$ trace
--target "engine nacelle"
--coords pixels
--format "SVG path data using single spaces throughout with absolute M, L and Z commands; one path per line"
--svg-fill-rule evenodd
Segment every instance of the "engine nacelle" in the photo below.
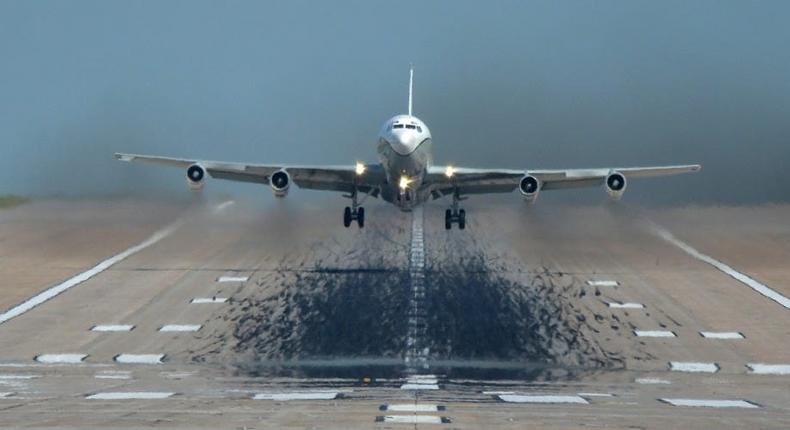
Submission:
M 275 196 L 278 197 L 285 197 L 287 194 L 291 183 L 291 179 L 289 174 L 284 170 L 279 170 L 272 174 L 270 178 L 270 184 Z
M 605 188 L 611 199 L 616 201 L 621 198 L 626 188 L 627 182 L 625 177 L 622 173 L 616 172 L 611 172 L 605 179 Z
M 186 176 L 187 183 L 191 191 L 201 191 L 205 184 L 206 172 L 204 167 L 198 164 L 193 164 L 187 168 Z
M 524 196 L 525 200 L 529 202 L 534 202 L 537 198 L 541 188 L 541 184 L 539 179 L 531 175 L 526 175 L 519 181 L 519 190 L 523 197 Z

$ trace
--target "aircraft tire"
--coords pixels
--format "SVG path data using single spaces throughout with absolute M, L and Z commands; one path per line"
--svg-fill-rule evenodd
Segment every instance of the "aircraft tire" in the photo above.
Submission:
M 348 228 L 351 224 L 352 219 L 350 207 L 345 207 L 344 214 L 343 223 L 346 228 Z
M 363 207 L 359 207 L 357 211 L 357 221 L 359 229 L 364 227 L 365 217 L 365 211 Z

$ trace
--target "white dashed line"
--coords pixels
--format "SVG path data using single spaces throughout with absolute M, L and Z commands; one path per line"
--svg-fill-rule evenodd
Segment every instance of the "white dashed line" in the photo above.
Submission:
M 739 332 L 707 332 L 704 331 L 699 334 L 705 338 L 714 339 L 744 339 L 744 335 Z
M 648 385 L 654 384 L 659 385 L 667 385 L 671 384 L 671 382 L 667 380 L 659 378 L 653 378 L 647 377 L 645 378 L 636 378 L 635 381 L 636 383 Z
M 645 305 L 638 303 L 632 303 L 628 302 L 630 303 L 608 303 L 609 308 L 624 309 L 643 309 Z
M 260 393 L 253 396 L 253 400 L 270 400 L 279 401 L 302 400 L 332 400 L 337 398 L 340 393 L 336 391 L 316 391 L 314 392 L 301 392 L 279 393 Z
M 634 334 L 638 337 L 666 338 L 672 338 L 676 337 L 675 333 L 671 331 L 657 330 L 634 330 Z
M 109 324 L 111 325 L 96 325 L 91 328 L 91 331 L 104 332 L 127 332 L 132 330 L 136 327 L 133 325 L 115 325 Z
M 438 390 L 439 388 L 438 384 L 431 384 L 411 383 L 407 383 L 402 385 L 401 385 L 400 389 L 403 390 Z
M 727 400 L 705 399 L 695 399 L 673 398 L 662 398 L 660 400 L 674 406 L 691 407 L 727 408 L 759 408 L 759 406 L 753 403 L 743 400 Z
M 653 223 L 654 232 L 662 238 L 678 247 L 691 256 L 710 265 L 723 272 L 745 285 L 768 298 L 776 302 L 785 308 L 790 309 L 790 298 L 786 297 L 778 292 L 750 277 L 738 271 L 726 264 L 706 255 L 701 253 L 686 243 L 678 239 L 667 230 Z
M 195 304 L 214 304 L 225 303 L 227 300 L 227 298 L 213 297 L 211 298 L 193 298 L 190 303 Z
M 719 365 L 716 363 L 690 362 L 670 362 L 670 370 L 673 371 L 685 372 L 700 373 L 716 373 L 719 369 Z
M 168 324 L 160 327 L 159 332 L 195 332 L 201 329 L 202 325 L 190 324 Z
M 249 278 L 248 276 L 222 276 L 217 279 L 217 282 L 221 283 L 238 282 L 246 282 L 250 279 Z
M 614 397 L 614 395 L 610 393 L 577 393 L 578 396 L 587 397 Z
M 184 221 L 179 220 L 158 231 L 141 243 L 122 252 L 101 262 L 92 268 L 73 277 L 36 295 L 22 303 L 1 314 L 0 315 L 0 324 L 25 313 L 37 306 L 53 298 L 67 290 L 80 284 L 103 272 L 115 264 L 171 235 Z
M 543 404 L 548 403 L 579 404 L 590 404 L 587 400 L 577 395 L 498 395 L 499 399 L 505 402 L 514 403 L 539 403 Z
M 394 404 L 385 406 L 382 410 L 397 412 L 438 412 L 440 408 L 436 405 L 432 404 Z
M 70 353 L 58 353 L 56 354 L 41 354 L 35 357 L 35 361 L 42 363 L 53 364 L 77 364 L 82 362 L 87 356 L 86 354 Z
M 619 282 L 612 280 L 588 280 L 587 283 L 589 286 L 598 287 L 614 287 L 619 286 Z
M 754 363 L 750 363 L 746 365 L 750 370 L 750 374 L 761 375 L 790 375 L 790 364 L 770 364 Z
M 95 373 L 94 377 L 97 379 L 105 379 L 122 380 L 126 380 L 131 379 L 131 372 L 127 371 L 107 371 L 103 372 Z
M 236 201 L 230 200 L 222 203 L 215 207 L 213 211 L 216 214 L 222 211 L 228 207 L 236 203 L 234 202 Z
M 389 416 L 377 417 L 376 421 L 388 423 L 407 424 L 442 424 L 443 422 L 442 417 L 429 415 L 391 415 Z
M 164 354 L 120 354 L 115 357 L 114 361 L 118 363 L 129 364 L 161 364 L 165 356 Z
M 101 393 L 98 393 L 86 396 L 86 399 L 93 400 L 154 400 L 165 399 L 175 395 L 175 393 L 169 392 L 105 392 Z
M 28 380 L 32 379 L 39 378 L 39 375 L 32 375 L 24 374 L 26 375 L 8 374 L 0 374 L 0 381 L 9 380 Z

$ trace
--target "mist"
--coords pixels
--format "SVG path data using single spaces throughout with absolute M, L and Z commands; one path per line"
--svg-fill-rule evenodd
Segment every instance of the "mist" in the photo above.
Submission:
M 409 63 L 415 64 L 415 113 L 432 129 L 436 163 L 475 167 L 560 168 L 703 163 L 703 173 L 673 178 L 632 181 L 624 199 L 643 204 L 751 204 L 787 201 L 790 196 L 790 54 L 788 50 L 790 3 L 718 1 L 474 2 L 323 2 L 73 1 L 0 1 L 0 194 L 83 196 L 117 194 L 185 194 L 184 171 L 116 162 L 111 155 L 118 151 L 233 161 L 314 164 L 350 164 L 357 160 L 376 161 L 375 136 L 384 119 L 406 110 Z M 269 195 L 261 186 L 211 181 L 212 191 Z M 549 198 L 567 201 L 601 200 L 603 191 L 559 191 Z

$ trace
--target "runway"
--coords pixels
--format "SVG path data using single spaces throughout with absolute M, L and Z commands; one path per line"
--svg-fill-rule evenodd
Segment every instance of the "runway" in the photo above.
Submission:
M 504 428 L 790 428 L 790 310 L 781 304 L 790 294 L 790 206 L 680 208 L 652 210 L 626 205 L 577 206 L 539 203 L 532 207 L 496 199 L 474 199 L 467 207 L 467 230 L 444 231 L 442 204 L 428 205 L 422 212 L 402 213 L 382 204 L 368 204 L 365 230 L 341 227 L 342 200 L 275 202 L 264 207 L 242 199 L 173 203 L 151 200 L 117 199 L 36 202 L 0 212 L 0 312 L 7 316 L 0 326 L 0 427 L 61 428 L 451 428 L 455 429 Z M 748 278 L 772 290 L 774 299 L 749 285 Z

